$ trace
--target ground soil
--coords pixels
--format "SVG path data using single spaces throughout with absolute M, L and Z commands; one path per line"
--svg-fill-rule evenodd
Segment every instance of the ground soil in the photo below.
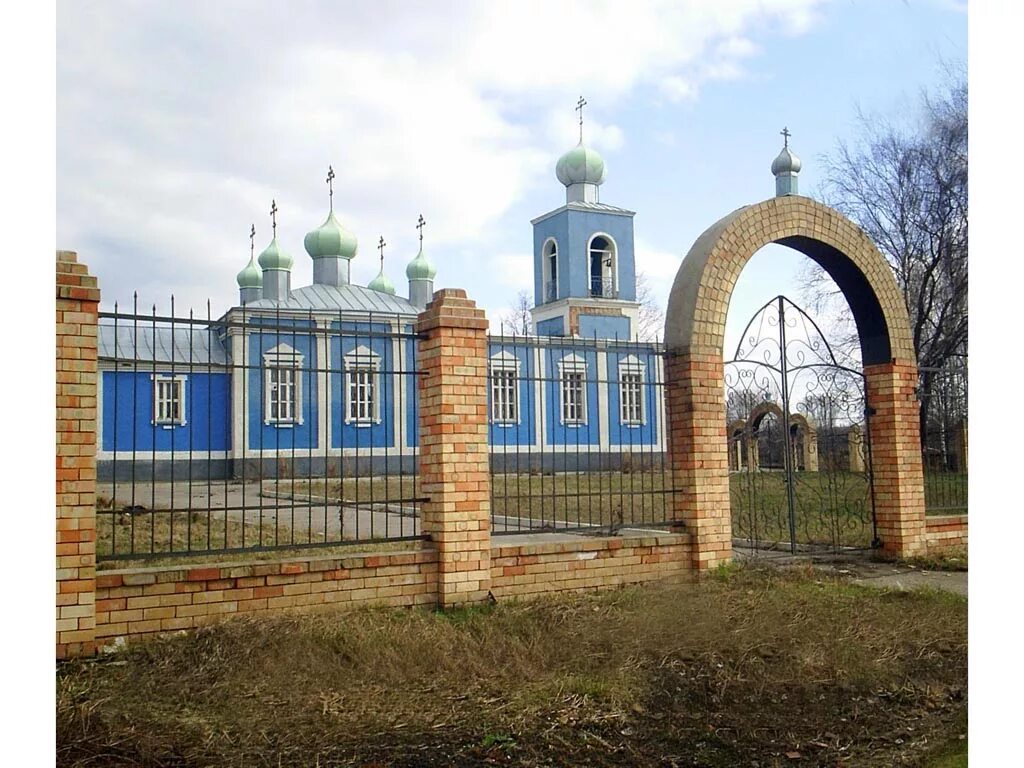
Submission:
M 733 567 L 702 584 L 666 584 L 445 612 L 381 609 L 292 614 L 266 619 L 236 619 L 192 633 L 144 643 L 93 662 L 69 662 L 58 667 L 57 737 L 60 766 L 648 766 L 929 766 L 966 732 L 967 602 L 962 596 L 935 589 L 879 589 L 855 585 L 852 574 L 825 572 L 806 565 L 763 567 L 748 564 Z

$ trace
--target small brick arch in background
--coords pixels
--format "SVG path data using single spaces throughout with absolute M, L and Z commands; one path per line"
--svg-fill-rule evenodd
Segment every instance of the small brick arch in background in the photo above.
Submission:
M 692 536 L 694 569 L 704 571 L 731 559 L 732 553 L 725 404 L 723 347 L 729 300 L 740 273 L 753 254 L 769 243 L 784 244 L 808 256 L 825 269 L 843 292 L 858 328 L 869 406 L 875 410 L 870 421 L 878 530 L 884 551 L 902 556 L 921 553 L 925 546 L 924 491 L 916 394 L 917 369 L 907 312 L 889 265 L 863 231 L 838 211 L 805 197 L 784 195 L 738 209 L 709 227 L 694 243 L 677 272 L 666 311 L 666 393 L 670 458 L 680 492 L 675 495 L 676 513 Z

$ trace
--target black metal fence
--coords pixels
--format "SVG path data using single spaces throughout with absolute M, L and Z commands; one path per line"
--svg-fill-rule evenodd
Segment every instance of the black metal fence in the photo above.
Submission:
M 175 315 L 173 298 L 169 315 L 123 311 L 100 312 L 97 482 L 97 558 L 103 560 L 333 546 L 349 543 L 421 539 L 415 356 L 417 337 L 409 316 L 368 312 L 354 319 L 351 312 L 234 309 L 220 318 Z
M 925 482 L 926 511 L 930 514 L 967 514 L 968 500 L 968 425 L 967 402 L 967 369 L 961 365 L 942 368 L 920 368 L 918 396 L 921 404 L 921 424 L 922 448 Z
M 504 335 L 489 338 L 488 408 L 492 482 L 492 534 L 555 532 L 613 533 L 634 528 L 666 528 L 674 523 L 672 495 L 676 492 L 666 450 L 663 363 L 663 349 L 658 343 Z

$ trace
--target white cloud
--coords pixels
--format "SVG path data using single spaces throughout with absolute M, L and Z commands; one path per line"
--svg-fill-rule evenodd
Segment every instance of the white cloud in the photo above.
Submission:
M 667 308 L 668 300 L 675 277 L 685 255 L 685 252 L 674 253 L 658 247 L 640 237 L 636 237 L 634 243 L 636 271 L 645 275 L 652 294 L 663 311 Z
M 672 75 L 662 79 L 659 86 L 666 97 L 673 101 L 691 100 L 696 98 L 698 93 L 698 88 L 694 82 L 677 75 Z
M 323 220 L 327 203 L 323 180 L 328 162 L 336 168 L 335 209 L 362 242 L 353 273 L 362 282 L 377 272 L 372 244 L 382 232 L 388 240 L 387 270 L 398 285 L 405 263 L 416 252 L 415 216 L 427 216 L 427 249 L 438 256 L 478 250 L 525 191 L 550 175 L 555 156 L 571 145 L 577 129 L 571 106 L 581 92 L 599 95 L 584 117 L 587 142 L 613 153 L 628 140 L 622 127 L 607 119 L 618 102 L 648 83 L 677 98 L 695 98 L 701 83 L 757 53 L 748 36 L 767 27 L 787 32 L 807 24 L 819 0 L 708 2 L 586 3 L 551 2 L 418 6 L 399 2 L 255 4 L 235 1 L 142 4 L 82 1 L 58 6 L 57 246 L 82 250 L 83 259 L 100 277 L 106 299 L 128 296 L 135 285 L 155 296 L 172 290 L 192 304 L 211 294 L 215 313 L 236 299 L 234 276 L 247 260 L 249 223 L 257 223 L 257 252 L 269 241 L 268 203 L 275 197 L 281 210 L 279 236 L 296 261 L 293 285 L 308 284 L 312 269 L 301 247 L 303 234 Z M 462 277 L 476 263 L 444 263 L 441 272 Z M 617 45 L 587 45 L 613 36 Z
M 726 39 L 717 46 L 716 53 L 720 56 L 725 57 L 748 58 L 757 54 L 761 49 L 749 39 L 741 36 L 734 36 Z
M 488 259 L 490 263 L 493 276 L 501 285 L 506 286 L 513 291 L 526 290 L 532 291 L 534 287 L 533 273 L 533 259 L 530 254 L 520 253 L 502 253 L 494 255 L 489 255 Z

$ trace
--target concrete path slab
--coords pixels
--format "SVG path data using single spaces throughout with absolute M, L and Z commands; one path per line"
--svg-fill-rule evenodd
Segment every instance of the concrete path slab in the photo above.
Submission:
M 734 552 L 737 560 L 783 566 L 797 566 L 810 564 L 817 569 L 847 577 L 853 583 L 865 586 L 903 590 L 926 588 L 940 589 L 964 596 L 968 596 L 968 571 L 938 571 L 924 569 L 908 565 L 873 561 L 863 554 L 832 556 L 793 555 L 787 552 L 758 552 L 736 548 Z

